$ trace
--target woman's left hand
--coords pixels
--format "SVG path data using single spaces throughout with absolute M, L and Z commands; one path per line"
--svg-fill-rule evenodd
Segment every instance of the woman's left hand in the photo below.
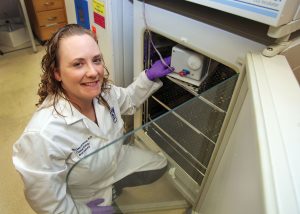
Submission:
M 170 73 L 174 71 L 174 68 L 167 67 L 170 66 L 171 61 L 171 57 L 168 57 L 164 59 L 166 66 L 161 60 L 157 60 L 147 71 L 146 69 L 146 74 L 149 80 L 156 80 L 154 79 L 159 78 L 165 76 Z

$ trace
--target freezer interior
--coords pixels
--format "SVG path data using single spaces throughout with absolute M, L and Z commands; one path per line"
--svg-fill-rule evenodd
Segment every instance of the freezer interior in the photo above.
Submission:
M 158 211 L 167 213 L 171 210 L 183 211 L 192 207 L 197 201 L 202 183 L 213 160 L 213 155 L 217 150 L 220 132 L 223 126 L 226 126 L 225 119 L 232 103 L 231 101 L 240 75 L 232 69 L 227 66 L 201 54 L 202 67 L 196 83 L 183 80 L 173 76 L 167 76 L 161 79 L 163 86 L 150 97 L 142 107 L 143 111 L 142 126 L 127 133 L 121 138 L 104 146 L 100 149 L 80 160 L 70 172 L 68 178 L 68 186 L 75 203 L 79 203 L 76 197 L 76 193 L 72 194 L 72 189 L 76 189 L 77 184 L 71 179 L 84 168 L 89 161 L 97 161 L 99 157 L 122 147 L 138 147 L 164 156 L 168 162 L 168 167 L 164 175 L 153 183 L 134 187 L 126 187 L 112 204 L 119 213 L 138 213 L 154 211 Z M 153 43 L 163 58 L 171 56 L 171 65 L 174 58 L 174 47 L 179 47 L 177 43 L 154 32 L 144 32 L 144 69 L 149 68 L 159 57 L 151 43 Z M 181 48 L 193 54 L 200 54 L 181 45 Z M 86 187 L 91 182 L 88 175 L 84 181 Z M 190 78 L 186 74 L 184 78 Z
M 183 80 L 172 75 L 161 79 L 163 83 L 163 87 L 153 94 L 144 105 L 143 110 L 143 124 L 150 123 L 145 130 L 146 135 L 167 154 L 170 160 L 188 176 L 184 178 L 184 183 L 191 183 L 184 188 L 191 189 L 190 201 L 193 201 L 197 194 L 194 190 L 200 186 L 206 171 L 219 136 L 220 131 L 228 109 L 231 99 L 239 74 L 232 69 L 212 59 L 201 54 L 202 66 L 201 74 L 198 82 L 194 84 L 188 80 L 190 76 Z M 180 63 L 184 64 L 184 60 L 179 59 L 175 59 L 174 47 L 178 47 L 178 44 L 154 32 L 145 32 L 144 39 L 144 65 L 146 70 L 154 62 L 160 58 L 152 44 L 153 43 L 163 58 L 171 55 L 171 66 L 174 64 L 180 67 Z M 185 47 L 184 51 L 192 52 L 198 54 L 192 50 Z M 184 70 L 190 69 L 187 64 L 183 69 Z M 162 118 L 155 122 L 152 121 L 162 116 Z M 180 61 L 179 63 L 173 61 L 173 59 Z M 169 111 L 173 112 L 165 115 Z

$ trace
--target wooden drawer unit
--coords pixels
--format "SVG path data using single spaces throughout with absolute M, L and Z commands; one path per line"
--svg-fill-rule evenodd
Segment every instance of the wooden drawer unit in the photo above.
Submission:
M 45 11 L 37 13 L 37 21 L 40 27 L 46 26 L 53 25 L 55 23 L 61 23 L 66 22 L 65 11 L 62 9 L 57 9 L 55 10 Z
M 52 35 L 54 33 L 60 28 L 64 26 L 66 24 L 64 23 L 60 23 L 62 24 L 52 25 L 54 26 L 43 27 L 39 28 L 41 29 L 40 33 L 42 34 L 40 34 L 41 38 L 50 38 Z
M 26 8 L 27 8 L 30 20 L 34 34 L 38 37 L 39 40 L 44 41 L 48 40 L 55 31 L 66 24 L 67 24 L 67 20 L 66 16 L 64 0 L 25 0 Z
M 64 8 L 64 1 L 60 0 L 32 0 L 34 7 L 35 11 L 39 12 L 44 11 L 51 10 L 55 9 Z

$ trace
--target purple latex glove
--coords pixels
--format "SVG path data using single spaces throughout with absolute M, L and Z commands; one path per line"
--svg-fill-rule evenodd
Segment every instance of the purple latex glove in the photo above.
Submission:
M 174 68 L 169 69 L 168 67 L 163 64 L 161 60 L 157 60 L 146 72 L 146 74 L 149 80 L 156 80 L 154 79 L 159 78 L 165 76 L 170 73 L 174 71 Z M 170 66 L 171 61 L 171 57 L 168 57 L 164 59 L 166 63 L 166 64 Z
M 103 198 L 99 198 L 101 199 L 98 199 L 88 202 L 87 205 L 91 210 L 92 212 L 92 214 L 113 214 L 114 212 L 114 210 L 112 206 L 97 206 L 105 201 L 104 200 Z

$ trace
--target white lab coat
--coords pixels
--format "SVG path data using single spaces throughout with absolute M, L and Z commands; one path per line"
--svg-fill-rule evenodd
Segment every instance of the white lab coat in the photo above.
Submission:
M 36 111 L 22 135 L 13 147 L 13 162 L 17 170 L 21 174 L 25 188 L 25 196 L 32 208 L 38 213 L 90 213 L 89 209 L 85 204 L 90 201 L 99 198 L 105 198 L 103 205 L 110 205 L 112 193 L 111 185 L 115 182 L 134 172 L 156 169 L 160 169 L 166 165 L 166 159 L 160 155 L 131 146 L 122 145 L 121 140 L 109 145 L 114 140 L 123 136 L 123 125 L 122 114 L 133 114 L 136 108 L 142 104 L 150 95 L 163 84 L 159 81 L 154 82 L 148 80 L 143 71 L 134 82 L 126 88 L 117 87 L 112 85 L 110 92 L 104 95 L 104 97 L 113 111 L 112 113 L 94 98 L 94 104 L 98 125 L 83 115 L 75 108 L 62 98 L 58 102 L 57 109 L 62 115 L 58 115 L 49 103 L 49 97 L 45 100 L 40 109 Z M 89 156 L 88 156 L 88 155 L 97 150 L 101 150 Z

